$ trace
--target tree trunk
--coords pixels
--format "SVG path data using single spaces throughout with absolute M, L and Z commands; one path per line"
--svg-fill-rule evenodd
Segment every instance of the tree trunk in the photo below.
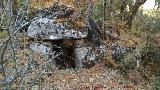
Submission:
M 143 4 L 148 0 L 139 0 L 141 1 L 137 0 L 136 0 L 135 5 L 134 5 L 132 10 L 131 10 L 129 14 L 130 14 L 128 18 L 127 19 L 127 24 L 130 29 L 132 25 L 132 22 L 135 16 L 138 11 L 138 10 L 142 4 Z
M 122 3 L 121 7 L 120 8 L 120 14 L 119 15 L 121 20 L 125 20 L 125 12 L 127 4 L 127 0 L 123 0 Z

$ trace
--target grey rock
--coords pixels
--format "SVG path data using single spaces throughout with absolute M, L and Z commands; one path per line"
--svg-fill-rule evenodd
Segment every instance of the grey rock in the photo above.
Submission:
M 112 54 L 115 55 L 120 55 L 125 54 L 129 51 L 128 50 L 127 46 L 121 45 L 120 45 L 113 43 L 112 46 Z
M 48 18 L 56 17 L 59 18 L 63 18 L 68 17 L 73 14 L 75 10 L 73 8 L 69 7 L 68 7 L 65 5 L 54 5 L 48 8 L 42 8 L 36 9 L 34 13 L 35 13 L 36 16 L 40 17 L 44 17 L 44 16 Z
M 5 80 L 7 83 L 11 83 L 15 78 L 15 76 L 7 76 L 6 75 Z
M 39 43 L 34 43 L 34 42 L 30 44 L 30 49 L 33 51 L 41 53 L 45 55 L 45 54 L 49 54 L 51 50 L 51 48 L 50 47 Z
M 87 67 L 82 63 L 87 62 L 94 62 L 96 59 L 96 55 L 94 51 L 93 52 L 93 47 L 89 46 L 85 46 L 81 47 L 75 48 L 74 53 L 75 53 L 75 57 L 77 61 L 76 60 L 76 65 L 78 69 L 85 67 Z
M 36 20 L 32 22 L 31 22 L 30 26 L 28 28 L 28 36 L 32 38 L 41 38 L 43 40 L 53 40 L 68 39 L 79 39 L 86 38 L 88 33 L 87 30 L 75 29 L 70 26 L 68 22 L 64 22 L 60 23 L 56 22 L 56 20 L 49 19 L 45 18 L 41 18 Z
M 97 49 L 98 54 L 102 54 L 107 52 L 107 46 L 102 44 L 103 45 L 98 46 Z
M 123 56 L 127 54 L 129 52 L 135 49 L 133 48 L 135 47 L 129 47 L 125 45 L 121 45 L 117 43 L 113 43 L 112 46 L 112 55 L 115 60 L 119 60 L 123 58 Z

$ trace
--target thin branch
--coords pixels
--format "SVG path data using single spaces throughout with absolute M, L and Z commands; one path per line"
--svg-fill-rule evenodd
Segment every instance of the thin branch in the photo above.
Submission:
M 5 69 L 3 63 L 4 63 L 3 58 L 6 50 L 9 42 L 10 40 L 10 38 L 6 41 L 5 46 L 3 50 L 1 55 L 1 59 L 0 63 L 2 67 L 2 72 L 4 76 L 6 76 L 5 71 Z
M 103 6 L 103 24 L 102 35 L 103 33 L 102 38 L 105 39 L 105 23 L 106 15 L 105 17 L 106 13 L 105 11 L 107 10 L 105 10 L 106 6 L 106 0 L 102 0 Z
M 14 49 L 12 40 L 10 41 L 11 45 L 11 48 L 13 53 L 13 57 L 14 63 L 15 64 L 13 68 L 16 70 L 16 74 L 17 72 L 18 74 L 16 66 L 16 54 Z

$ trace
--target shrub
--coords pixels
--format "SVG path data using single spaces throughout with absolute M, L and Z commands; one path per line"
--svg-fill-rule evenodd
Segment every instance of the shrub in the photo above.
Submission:
M 152 88 L 154 90 L 160 90 L 160 76 L 158 76 L 153 79 Z
M 96 21 L 102 21 L 103 19 L 103 6 L 101 2 L 98 2 L 95 6 L 94 4 L 93 12 L 93 16 Z

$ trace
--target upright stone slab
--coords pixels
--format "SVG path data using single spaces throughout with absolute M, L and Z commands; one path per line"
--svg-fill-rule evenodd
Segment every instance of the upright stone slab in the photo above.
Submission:
M 81 39 L 83 40 L 79 40 L 75 41 L 75 50 L 74 48 L 75 59 L 77 60 L 76 63 L 77 68 L 80 69 L 84 67 L 88 67 L 91 65 L 88 64 L 86 64 L 92 62 L 90 63 L 94 63 L 94 62 L 96 59 L 96 53 L 94 51 L 93 46 L 89 45 L 90 44 L 85 41 L 87 40 Z

